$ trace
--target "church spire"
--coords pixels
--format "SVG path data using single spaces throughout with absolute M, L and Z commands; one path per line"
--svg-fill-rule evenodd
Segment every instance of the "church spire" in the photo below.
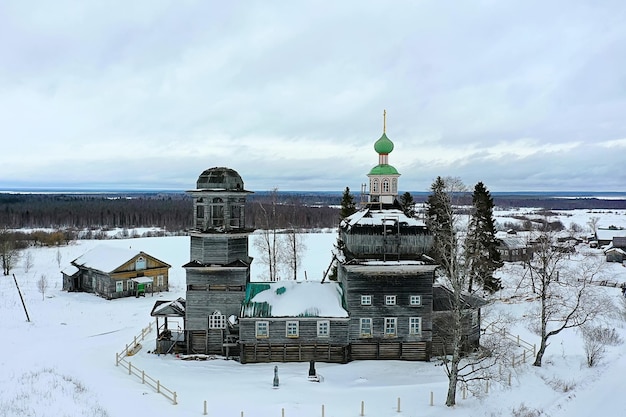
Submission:
M 385 135 L 386 131 L 386 108 L 383 113 L 383 132 Z

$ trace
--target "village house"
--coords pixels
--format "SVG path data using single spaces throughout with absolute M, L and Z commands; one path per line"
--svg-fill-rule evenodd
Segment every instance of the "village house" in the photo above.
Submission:
M 168 273 L 170 265 L 142 251 L 99 245 L 72 261 L 69 266 L 62 270 L 63 282 L 63 290 L 70 291 L 81 291 L 94 293 L 108 299 L 143 295 L 157 291 L 168 291 Z
M 626 237 L 622 236 L 614 236 L 611 242 L 604 250 L 607 262 L 616 262 L 623 263 L 626 259 Z
M 507 262 L 512 262 L 527 261 L 533 258 L 533 247 L 529 240 L 530 239 L 528 235 L 524 235 L 501 232 L 496 233 L 497 249 L 500 254 L 501 260 Z

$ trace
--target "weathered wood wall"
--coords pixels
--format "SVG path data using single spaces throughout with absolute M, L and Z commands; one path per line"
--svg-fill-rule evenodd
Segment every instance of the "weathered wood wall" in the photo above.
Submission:
M 226 265 L 239 260 L 249 263 L 248 252 L 248 235 L 244 234 L 237 235 L 223 234 L 212 234 L 214 235 L 201 234 L 195 235 L 191 234 L 190 255 L 192 261 L 197 261 L 204 264 L 217 264 Z

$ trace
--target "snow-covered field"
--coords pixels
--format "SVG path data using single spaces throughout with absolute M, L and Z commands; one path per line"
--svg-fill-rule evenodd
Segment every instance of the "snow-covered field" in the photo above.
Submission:
M 443 369 L 437 362 L 357 361 L 345 365 L 317 363 L 317 369 L 324 379 L 319 383 L 307 382 L 308 364 L 240 364 L 231 360 L 183 361 L 171 355 L 156 356 L 147 352 L 154 347 L 155 331 L 151 332 L 136 355 L 128 358 L 133 364 L 178 394 L 177 406 L 123 369 L 115 366 L 115 353 L 121 351 L 151 320 L 149 313 L 156 299 L 170 300 L 184 295 L 185 274 L 181 266 L 189 260 L 189 240 L 186 236 L 102 241 L 80 241 L 62 248 L 32 248 L 33 265 L 27 273 L 21 264 L 14 271 L 23 294 L 31 321 L 27 321 L 12 277 L 0 277 L 0 316 L 3 339 L 0 343 L 0 416 L 123 416 L 138 415 L 155 417 L 203 415 L 203 405 L 206 400 L 208 416 L 282 416 L 322 416 L 322 404 L 326 416 L 344 417 L 361 415 L 361 401 L 366 416 L 549 416 L 586 417 L 591 415 L 626 416 L 626 403 L 619 394 L 626 371 L 626 358 L 623 354 L 624 346 L 609 347 L 604 361 L 595 368 L 587 368 L 580 335 L 575 331 L 566 331 L 551 340 L 541 369 L 525 364 L 511 370 L 511 383 L 491 383 L 488 392 L 463 398 L 459 392 L 457 407 L 449 408 L 444 405 L 447 383 Z M 108 301 L 90 294 L 62 292 L 56 251 L 61 253 L 61 268 L 93 246 L 103 244 L 140 249 L 172 265 L 170 273 L 171 291 L 151 296 Z M 518 319 L 509 330 L 532 344 L 540 340 L 527 329 L 528 301 L 504 302 L 519 278 L 520 266 L 508 265 L 499 272 L 507 288 L 488 309 L 507 312 Z M 319 279 L 330 262 L 330 252 L 337 235 L 333 233 L 306 234 L 307 251 L 304 266 L 309 280 Z M 600 226 L 626 226 L 626 216 L 623 212 L 599 213 L 572 211 L 561 219 L 565 227 L 574 222 L 584 227 L 591 216 L 601 216 Z M 626 282 L 626 268 L 618 264 L 607 264 L 606 274 L 615 280 Z M 50 284 L 43 300 L 36 283 L 45 274 Z M 274 365 L 279 367 L 280 388 L 272 389 Z M 626 340 L 625 323 L 616 319 L 612 324 Z M 620 303 L 620 290 L 607 288 L 607 292 Z M 262 266 L 253 264 L 252 277 L 260 277 Z M 432 391 L 434 405 L 429 405 Z M 399 397 L 402 411 L 397 410 Z

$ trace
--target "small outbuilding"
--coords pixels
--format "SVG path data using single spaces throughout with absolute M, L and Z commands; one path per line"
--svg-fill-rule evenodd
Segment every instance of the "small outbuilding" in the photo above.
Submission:
M 94 293 L 108 299 L 135 296 L 140 296 L 157 291 L 168 291 L 168 273 L 170 265 L 142 251 L 99 245 L 72 261 L 70 265 L 62 270 L 63 282 L 63 290 L 70 291 L 82 291 Z

